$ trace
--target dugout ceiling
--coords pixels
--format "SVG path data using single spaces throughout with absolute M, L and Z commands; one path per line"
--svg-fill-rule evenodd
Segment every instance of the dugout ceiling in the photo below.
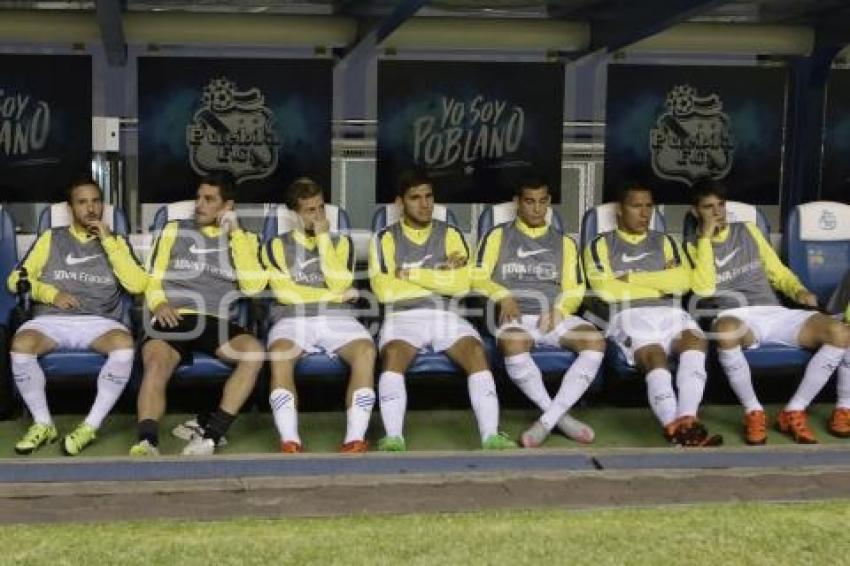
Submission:
M 208 27 L 215 21 L 203 18 L 224 15 L 255 18 L 258 33 L 245 35 L 243 41 L 272 45 L 301 43 L 353 49 L 381 24 L 402 36 L 412 27 L 417 32 L 406 39 L 384 33 L 384 46 L 412 48 L 420 41 L 428 49 L 428 32 L 445 25 L 451 30 L 452 21 L 468 26 L 468 35 L 483 34 L 471 47 L 514 48 L 538 48 L 580 53 L 598 49 L 615 50 L 682 23 L 801 27 L 844 32 L 850 28 L 850 6 L 845 0 L 758 0 L 754 1 L 682 0 L 557 0 L 542 1 L 500 0 L 485 2 L 462 0 L 353 0 L 300 1 L 292 0 L 134 0 L 54 1 L 0 0 L 0 11 L 16 11 L 16 19 L 9 12 L 0 23 L 0 36 L 9 41 L 23 41 L 31 33 L 31 41 L 90 41 L 102 38 L 119 65 L 126 43 L 179 43 L 181 31 L 187 44 L 216 40 L 214 34 L 205 35 L 196 28 Z M 511 36 L 525 31 L 521 26 L 506 34 L 498 23 L 532 25 L 539 42 L 513 41 Z M 800 50 L 812 48 L 813 40 L 803 37 Z M 27 27 L 27 16 L 39 15 L 38 23 Z M 230 28 L 242 26 L 252 20 L 229 21 Z M 233 39 L 225 34 L 219 44 L 231 43 Z M 664 50 L 674 51 L 675 45 L 657 45 Z M 462 44 L 450 44 L 451 48 L 463 48 Z M 495 27 L 475 28 L 488 23 Z M 65 20 L 54 19 L 61 14 Z

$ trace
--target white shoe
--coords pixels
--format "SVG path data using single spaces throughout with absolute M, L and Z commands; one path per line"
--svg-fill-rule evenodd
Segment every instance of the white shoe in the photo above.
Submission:
M 536 448 L 543 444 L 551 432 L 538 420 L 528 429 L 521 435 L 521 443 L 524 448 Z
M 182 452 L 183 455 L 196 456 L 210 456 L 214 454 L 215 448 L 215 444 L 212 439 L 199 437 L 197 438 L 193 438 L 184 448 Z
M 592 443 L 595 437 L 595 434 L 592 428 L 586 424 L 571 416 L 567 413 L 560 418 L 555 426 L 566 436 L 577 442 L 587 444 Z
M 174 437 L 188 442 L 197 438 L 203 438 L 205 430 L 199 424 L 196 419 L 191 419 L 174 427 L 171 432 Z M 221 447 L 227 445 L 227 440 L 225 436 L 222 436 L 216 446 Z

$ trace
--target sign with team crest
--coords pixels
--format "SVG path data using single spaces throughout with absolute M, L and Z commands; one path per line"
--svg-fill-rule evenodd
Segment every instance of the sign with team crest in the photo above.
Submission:
M 0 200 L 8 202 L 51 202 L 63 199 L 67 187 L 76 180 L 90 174 L 92 153 L 92 61 L 89 55 L 0 55 Z
M 690 203 L 690 189 L 698 179 L 706 177 L 723 181 L 729 190 L 729 198 L 755 204 L 777 204 L 779 199 L 782 137 L 786 75 L 784 69 L 725 66 L 675 66 L 618 64 L 608 66 L 608 89 L 606 111 L 605 176 L 605 199 L 614 198 L 618 187 L 625 180 L 643 183 L 653 189 L 657 203 Z
M 378 76 L 378 122 L 376 202 L 389 202 L 395 198 L 397 181 L 403 171 L 414 168 L 425 171 L 434 182 L 436 201 L 445 203 L 502 202 L 512 199 L 515 184 L 532 175 L 548 182 L 554 202 L 560 202 L 560 178 L 564 82 L 563 66 L 556 63 L 527 63 L 380 61 Z
M 850 69 L 833 69 L 830 74 L 827 92 L 827 104 L 824 137 L 824 152 L 820 199 L 850 204 Z
M 734 139 L 729 117 L 723 110 L 722 103 L 717 94 L 701 97 L 691 85 L 676 85 L 668 94 L 663 111 L 650 131 L 650 148 L 652 169 L 659 178 L 691 185 L 697 178 L 708 177 L 716 179 L 725 178 L 731 170 L 734 157 Z
M 216 59 L 145 57 L 139 59 L 140 166 L 139 185 L 142 202 L 167 202 L 194 197 L 198 178 L 211 173 L 226 172 L 234 177 L 240 202 L 282 202 L 288 185 L 298 177 L 307 176 L 319 182 L 330 199 L 330 169 L 332 90 L 332 62 L 324 59 L 283 60 L 273 59 Z
M 275 130 L 275 117 L 265 103 L 264 95 L 256 87 L 240 92 L 236 84 L 226 78 L 212 79 L 204 89 L 200 106 L 193 116 L 193 120 L 186 130 L 186 140 L 191 167 L 200 176 L 223 168 L 241 182 L 269 177 L 277 169 L 280 138 Z

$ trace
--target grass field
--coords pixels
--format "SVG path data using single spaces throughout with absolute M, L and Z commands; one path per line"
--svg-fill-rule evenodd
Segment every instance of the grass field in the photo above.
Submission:
M 850 546 L 845 527 L 850 519 L 850 502 L 795 504 L 737 504 L 571 511 L 529 511 L 428 515 L 207 522 L 170 521 L 22 526 L 5 526 L 0 533 L 0 563 L 21 565 L 108 564 L 179 564 L 207 566 L 211 564 L 405 564 L 593 564 L 761 564 L 765 565 L 847 563 Z
M 410 411 L 407 416 L 405 432 L 409 450 L 473 450 L 481 447 L 472 410 L 435 410 L 431 411 Z M 666 445 L 656 421 L 648 408 L 594 407 L 576 411 L 575 415 L 594 427 L 597 437 L 594 447 L 661 447 Z M 229 454 L 252 453 L 274 453 L 277 449 L 277 436 L 271 415 L 263 412 L 252 412 L 239 416 L 227 437 L 231 443 L 220 452 Z M 344 434 L 344 413 L 340 412 L 307 412 L 299 415 L 300 430 L 306 449 L 311 452 L 331 452 L 336 450 Z M 135 439 L 135 416 L 116 413 L 108 418 L 95 444 L 85 450 L 82 456 L 124 456 Z M 703 407 L 701 413 L 710 430 L 724 435 L 727 446 L 742 446 L 741 408 L 735 405 L 712 405 Z M 22 458 L 14 453 L 13 447 L 30 423 L 23 419 L 0 422 L 0 457 Z M 535 410 L 502 410 L 501 427 L 515 439 L 539 416 Z M 810 409 L 810 422 L 821 443 L 850 445 L 850 440 L 833 438 L 826 431 L 825 423 L 832 409 L 831 404 L 815 404 Z M 169 429 L 192 415 L 167 415 L 160 430 L 163 454 L 178 454 L 184 443 L 170 436 Z M 61 435 L 68 432 L 80 421 L 80 415 L 57 415 L 56 422 Z M 585 447 L 558 435 L 553 435 L 545 446 L 550 447 L 584 449 Z M 27 458 L 62 456 L 58 443 L 40 450 Z M 375 413 L 369 431 L 373 446 L 383 431 L 379 416 Z M 792 445 L 791 439 L 771 429 L 769 445 Z M 767 406 L 769 415 L 775 415 L 781 405 Z

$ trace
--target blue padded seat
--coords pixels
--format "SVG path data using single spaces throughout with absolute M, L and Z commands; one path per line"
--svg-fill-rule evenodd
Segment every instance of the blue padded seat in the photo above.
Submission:
M 588 210 L 583 214 L 580 236 L 582 259 L 584 251 L 588 244 L 601 234 L 615 230 L 617 226 L 616 212 L 618 203 L 603 203 Z M 635 378 L 638 374 L 637 369 L 629 364 L 624 354 L 612 341 L 608 339 L 608 345 L 603 363 L 609 374 L 622 378 Z M 650 221 L 650 229 L 656 231 L 667 232 L 666 218 L 655 208 Z M 588 283 L 588 292 L 591 287 Z M 673 361 L 671 365 L 676 365 Z
M 276 205 L 271 207 L 266 216 L 264 221 L 262 237 L 264 243 L 278 235 L 286 233 L 296 227 L 297 223 L 297 216 L 295 212 L 289 209 L 284 205 Z M 348 213 L 343 209 L 335 205 L 326 203 L 324 206 L 325 210 L 325 215 L 329 223 L 329 232 L 334 233 L 347 234 L 350 229 L 350 219 Z
M 806 364 L 811 357 L 811 353 L 806 350 L 789 346 L 775 345 L 762 345 L 758 347 L 745 350 L 744 355 L 753 370 L 773 371 L 797 368 Z M 769 242 L 770 236 L 770 225 L 764 213 L 752 205 L 735 201 L 726 201 L 727 223 L 747 222 L 756 224 Z M 693 237 L 697 230 L 698 224 L 697 218 L 690 212 L 685 215 L 683 229 L 683 237 L 686 242 Z
M 40 357 L 39 361 L 48 380 L 64 380 L 69 378 L 97 376 L 107 357 L 91 350 L 73 350 L 60 348 Z M 48 229 L 69 226 L 73 219 L 72 213 L 67 203 L 63 201 L 54 204 L 42 210 L 38 217 L 37 228 L 39 236 Z M 122 236 L 126 236 L 128 232 L 128 224 L 125 213 L 121 209 L 109 204 L 104 204 L 103 219 L 113 233 Z M 133 298 L 125 293 L 123 301 L 123 309 L 121 321 L 132 332 L 131 312 L 133 304 Z
M 796 206 L 791 212 L 787 224 L 785 238 L 785 256 L 791 269 L 808 289 L 817 295 L 820 304 L 825 305 L 845 273 L 850 267 L 850 205 L 827 201 L 816 201 Z
M 16 297 L 7 290 L 6 282 L 11 272 L 18 263 L 15 227 L 13 219 L 5 208 L 0 205 L 0 284 L 0 325 L 9 326 L 11 315 L 16 303 Z
M 460 368 L 444 353 L 426 352 L 419 352 L 406 372 L 406 376 L 418 376 L 432 374 L 456 374 L 460 372 Z M 401 216 L 401 207 L 396 204 L 377 205 L 372 217 L 371 224 L 372 232 L 376 234 L 388 226 L 400 220 Z M 456 216 L 444 205 L 434 204 L 432 218 L 443 221 L 453 226 L 458 227 Z
M 544 374 L 555 373 L 562 374 L 567 371 L 577 357 L 574 352 L 551 346 L 539 346 L 532 349 L 531 354 L 533 360 Z M 480 246 L 486 236 L 494 227 L 504 223 L 513 221 L 516 217 L 516 205 L 512 200 L 504 203 L 486 206 L 482 211 L 477 222 L 478 246 Z M 559 213 L 550 207 L 547 212 L 546 222 L 551 225 L 559 232 L 563 233 L 563 223 Z M 493 347 L 495 351 L 493 367 L 504 368 L 504 363 L 494 342 Z
M 38 235 L 50 228 L 68 226 L 72 223 L 72 213 L 67 203 L 63 201 L 54 204 L 42 210 L 38 218 L 37 229 Z M 119 235 L 126 236 L 129 230 L 128 222 L 125 214 L 123 210 L 110 204 L 103 204 L 103 220 L 109 227 L 112 232 Z
M 477 235 L 479 245 L 486 233 L 494 227 L 500 224 L 513 221 L 516 217 L 516 206 L 513 200 L 495 205 L 486 205 L 477 219 Z M 550 207 L 547 212 L 546 217 L 546 223 L 552 225 L 558 232 L 564 233 L 563 223 L 560 214 L 555 210 Z
M 199 351 L 193 351 L 193 364 L 179 364 L 174 373 L 173 378 L 180 382 L 205 382 L 211 380 L 218 380 L 227 379 L 233 371 L 233 366 L 215 357 Z M 189 200 L 175 202 L 161 207 L 155 213 L 151 228 L 156 237 L 168 222 L 176 220 L 186 220 L 194 217 L 194 200 Z M 247 300 L 239 300 L 232 318 L 233 322 L 245 328 L 249 328 L 250 319 L 249 312 L 249 305 Z
M 588 244 L 599 235 L 617 229 L 617 224 L 616 213 L 617 207 L 617 203 L 612 202 L 598 205 L 585 211 L 582 220 L 579 245 L 582 253 Z M 667 232 L 667 226 L 665 217 L 655 208 L 650 223 L 650 229 L 661 232 Z
M 348 377 L 349 367 L 337 357 L 318 352 L 304 355 L 298 361 L 295 368 L 296 375 L 311 377 Z M 293 229 L 297 224 L 296 213 L 283 205 L 279 205 L 272 208 L 268 213 L 265 220 L 263 230 L 263 237 L 264 245 L 278 235 L 283 234 Z M 348 213 L 338 206 L 325 203 L 325 215 L 329 222 L 329 229 L 331 233 L 346 234 L 350 229 L 350 221 Z M 264 301 L 264 314 L 261 323 L 261 333 L 265 340 L 270 329 L 270 322 L 267 318 L 271 301 Z
M 390 204 L 377 204 L 371 220 L 371 229 L 373 233 L 377 233 L 384 228 L 400 220 L 401 216 L 401 206 L 394 203 Z M 432 218 L 446 222 L 456 227 L 459 225 L 453 212 L 444 205 L 438 204 L 434 204 Z
M 13 391 L 16 391 L 9 368 L 8 347 L 8 338 L 11 324 L 11 320 L 16 301 L 15 296 L 7 290 L 6 281 L 17 263 L 17 248 L 14 221 L 5 208 L 0 205 L 0 341 L 0 356 L 3 356 L 3 360 L 0 364 L 0 418 L 3 418 L 3 414 L 12 405 Z
M 768 240 L 770 236 L 770 225 L 764 213 L 756 207 L 752 205 L 736 201 L 732 201 L 726 200 L 727 219 L 727 223 L 747 222 L 756 224 Z M 690 211 L 684 216 L 683 227 L 683 237 L 684 241 L 689 241 L 697 231 L 698 221 L 696 217 Z

